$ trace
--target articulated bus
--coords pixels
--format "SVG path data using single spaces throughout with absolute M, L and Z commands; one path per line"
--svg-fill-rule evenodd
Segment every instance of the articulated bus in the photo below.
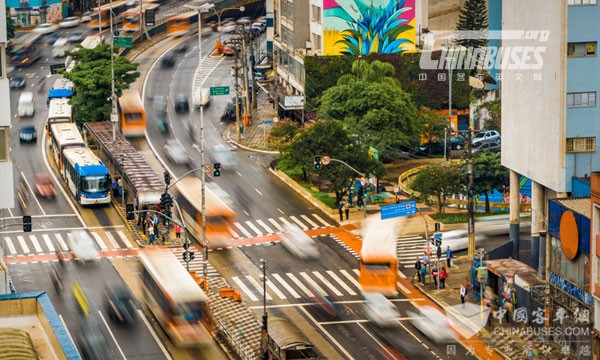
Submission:
M 63 168 L 61 172 L 62 177 L 67 183 L 68 187 L 77 200 L 82 205 L 106 204 L 111 202 L 110 187 L 110 176 L 107 168 L 91 149 L 83 147 L 77 148 L 69 148 L 63 150 Z
M 146 115 L 140 95 L 136 90 L 124 90 L 121 97 L 118 100 L 121 128 L 123 135 L 127 137 L 144 136 L 146 128 Z
M 46 130 L 49 136 L 51 135 L 49 129 L 52 124 L 61 123 L 73 123 L 72 110 L 71 105 L 69 105 L 69 98 L 56 98 L 49 101 L 49 108 L 46 123 Z
M 196 347 L 204 345 L 213 340 L 206 326 L 208 313 L 207 304 L 208 298 L 199 285 L 185 269 L 172 252 L 154 247 L 149 247 L 140 251 L 140 259 L 142 267 L 141 278 L 144 301 L 164 330 L 176 346 L 185 347 Z
M 140 11 L 139 7 L 134 7 L 124 12 L 122 16 L 123 18 L 123 22 L 122 26 L 120 30 L 125 31 L 130 31 L 132 32 L 139 31 L 140 27 Z M 159 8 L 161 4 L 154 3 L 150 3 L 144 2 L 142 5 L 142 11 L 145 15 L 146 10 L 155 10 Z
M 237 220 L 237 214 L 226 204 L 227 203 L 208 188 L 206 188 L 205 196 L 206 222 L 206 239 L 211 247 L 217 247 L 228 246 L 232 238 L 231 230 Z M 175 185 L 179 194 L 177 198 L 178 203 L 182 211 L 184 221 L 187 225 L 187 229 L 192 236 L 201 241 L 202 214 L 201 201 L 201 180 L 195 177 L 188 176 L 182 179 Z
M 175 37 L 179 36 L 183 36 L 190 32 L 191 24 L 197 23 L 198 19 L 198 15 L 196 11 L 193 11 L 171 17 L 167 20 L 166 30 L 168 34 Z
M 91 14 L 91 19 L 88 23 L 88 27 L 93 29 L 102 28 L 102 29 L 110 27 L 110 21 L 109 14 L 112 5 L 113 20 L 112 18 L 113 25 L 118 24 L 122 22 L 122 15 L 128 8 L 128 0 L 121 1 L 115 1 L 111 3 L 107 3 L 99 7 L 94 8 L 92 16 Z
M 14 40 L 12 45 L 7 50 L 9 58 L 9 62 L 16 67 L 22 67 L 31 65 L 34 62 L 41 57 L 41 51 L 42 45 L 39 41 L 42 35 L 31 32 L 19 38 Z
M 396 244 L 396 228 L 398 223 L 397 219 L 381 220 L 375 216 L 368 219 L 363 229 L 363 235 L 359 266 L 360 274 L 358 280 L 364 292 L 373 292 L 380 293 L 386 296 L 397 296 L 398 266 Z
M 62 174 L 63 166 L 63 151 L 69 148 L 79 148 L 84 147 L 84 140 L 79 132 L 75 123 L 56 123 L 50 124 L 50 128 L 49 132 L 50 136 L 49 146 L 52 153 L 54 153 L 54 159 L 59 170 Z

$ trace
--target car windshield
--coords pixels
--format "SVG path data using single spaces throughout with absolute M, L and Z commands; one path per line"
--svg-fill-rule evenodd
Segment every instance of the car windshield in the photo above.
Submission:
M 98 175 L 96 176 L 86 176 L 82 178 L 81 189 L 83 191 L 91 193 L 99 193 L 103 192 L 108 191 L 108 187 L 109 185 L 108 180 L 106 175 Z

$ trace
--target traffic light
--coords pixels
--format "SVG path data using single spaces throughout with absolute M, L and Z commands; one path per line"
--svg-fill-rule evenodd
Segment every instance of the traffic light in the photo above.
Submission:
M 184 251 L 183 254 L 183 260 L 186 261 L 193 261 L 191 260 L 195 259 L 195 253 L 193 252 L 188 251 Z
M 190 261 L 194 260 L 195 256 L 194 254 L 196 253 L 192 252 L 189 252 L 190 260 Z
M 32 220 L 31 216 L 27 215 L 26 215 L 24 216 L 23 217 L 23 231 L 26 232 L 31 232 L 32 230 Z
M 213 175 L 216 177 L 220 176 L 220 163 L 214 163 L 213 168 Z
M 160 204 L 161 209 L 166 209 L 167 203 L 168 193 L 163 193 L 162 195 L 161 193 Z
M 185 250 L 189 249 L 189 243 L 185 242 L 183 243 L 183 247 Z
M 135 219 L 134 208 L 133 204 L 127 204 L 126 207 L 126 219 L 129 220 L 133 220 Z
M 321 156 L 315 156 L 314 159 L 314 169 L 317 170 L 321 170 L 322 166 L 321 160 Z
M 164 180 L 167 188 L 168 187 L 169 187 L 171 179 L 170 173 L 167 171 L 165 171 L 164 174 Z

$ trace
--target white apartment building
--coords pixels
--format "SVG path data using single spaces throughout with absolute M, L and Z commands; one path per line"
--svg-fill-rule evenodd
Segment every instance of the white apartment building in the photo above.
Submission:
M 14 207 L 14 186 L 12 186 L 13 172 L 13 165 L 10 159 L 10 135 L 11 118 L 9 80 L 7 75 L 6 52 L 7 43 L 6 18 L 6 4 L 5 0 L 0 0 L 0 178 L 4 179 L 3 184 L 11 184 L 11 186 L 4 186 L 2 191 L 0 191 L 0 209 L 5 209 Z

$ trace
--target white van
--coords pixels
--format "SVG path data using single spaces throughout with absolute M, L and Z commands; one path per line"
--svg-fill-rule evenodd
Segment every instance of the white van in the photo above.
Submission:
M 34 96 L 33 92 L 23 92 L 20 96 L 18 103 L 18 117 L 28 117 L 33 116 L 35 111 Z
M 194 107 L 207 106 L 211 98 L 210 93 L 210 88 L 197 88 L 193 95 L 193 105 Z
M 52 56 L 55 57 L 64 57 L 66 54 L 67 49 L 68 51 L 68 38 L 60 37 L 54 44 L 52 50 Z

